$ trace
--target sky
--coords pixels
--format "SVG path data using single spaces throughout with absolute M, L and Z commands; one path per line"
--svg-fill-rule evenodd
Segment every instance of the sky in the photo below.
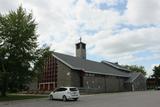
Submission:
M 37 24 L 37 34 L 39 34 L 38 41 L 40 46 L 46 45 L 50 46 L 52 50 L 62 53 L 75 56 L 75 43 L 79 42 L 79 38 L 82 37 L 82 41 L 87 44 L 87 59 L 98 61 L 105 60 L 113 62 L 117 62 L 120 64 L 135 65 L 144 66 L 148 76 L 153 73 L 152 68 L 160 63 L 160 13 L 160 0 L 0 0 L 0 14 L 7 14 L 11 10 L 16 10 L 21 4 L 23 8 L 25 8 L 28 13 L 32 12 L 35 20 Z

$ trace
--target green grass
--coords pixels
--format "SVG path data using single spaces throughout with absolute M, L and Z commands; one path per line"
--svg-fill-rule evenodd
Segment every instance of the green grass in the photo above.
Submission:
M 10 101 L 19 100 L 32 99 L 41 98 L 45 98 L 47 96 L 35 95 L 8 95 L 5 97 L 0 97 L 0 102 L 5 101 Z

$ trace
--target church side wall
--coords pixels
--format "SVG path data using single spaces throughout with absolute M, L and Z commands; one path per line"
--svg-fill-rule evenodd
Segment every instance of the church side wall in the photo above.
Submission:
M 140 75 L 136 80 L 135 79 L 133 83 L 134 87 L 134 91 L 141 91 L 146 90 L 146 80 L 144 76 L 142 75 Z
M 75 87 L 81 87 L 80 84 L 80 71 L 74 70 L 72 70 L 71 73 L 71 85 Z
M 87 94 L 88 93 L 95 93 L 110 92 L 116 92 L 125 91 L 124 85 L 125 79 L 125 78 L 113 76 L 98 75 L 92 74 L 87 74 L 90 76 L 84 76 L 84 88 Z
M 58 73 L 57 78 L 57 87 L 66 86 L 71 86 L 71 68 L 70 68 L 63 63 L 59 61 L 57 61 L 58 63 L 58 71 L 57 75 Z

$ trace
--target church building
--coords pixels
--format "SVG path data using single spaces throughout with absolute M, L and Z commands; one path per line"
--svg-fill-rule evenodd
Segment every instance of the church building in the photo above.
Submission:
M 139 73 L 132 73 L 127 69 L 121 66 L 117 63 L 110 62 L 108 61 L 104 61 L 98 62 L 86 59 L 86 44 L 82 42 L 81 41 L 75 45 L 76 49 L 76 56 L 72 56 L 60 53 L 54 52 L 47 60 L 44 65 L 44 71 L 41 79 L 38 85 L 40 91 L 49 91 L 53 90 L 58 87 L 65 86 L 70 86 L 77 87 L 79 88 L 81 92 L 88 93 L 94 93 L 111 92 L 132 91 L 146 90 L 146 80 L 143 74 Z

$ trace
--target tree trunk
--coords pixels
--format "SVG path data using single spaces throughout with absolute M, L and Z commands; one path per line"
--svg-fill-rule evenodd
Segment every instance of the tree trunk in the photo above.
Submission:
M 6 92 L 8 87 L 8 83 L 7 78 L 8 78 L 6 73 L 1 74 L 3 75 L 1 87 L 1 96 L 6 96 Z
M 6 96 L 6 94 L 8 86 L 8 74 L 5 69 L 4 64 L 2 64 L 2 71 L 1 76 L 2 74 L 1 81 L 1 91 L 0 89 L 1 93 L 1 96 Z
M 6 89 L 4 88 L 2 88 L 1 93 L 2 98 L 3 97 L 6 96 Z

